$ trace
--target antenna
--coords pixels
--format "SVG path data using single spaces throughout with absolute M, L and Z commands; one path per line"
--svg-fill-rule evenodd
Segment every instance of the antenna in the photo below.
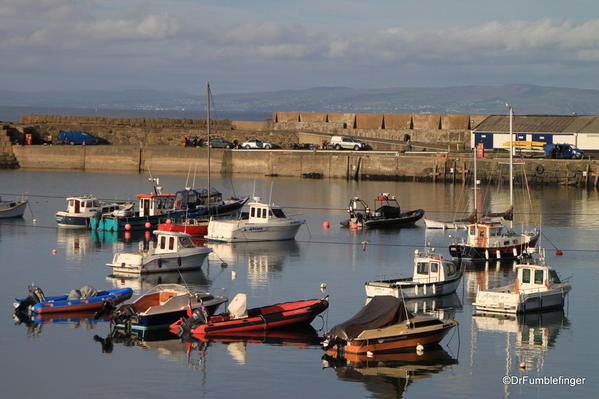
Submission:
M 271 180 L 271 182 L 269 198 L 268 204 L 271 205 L 272 203 L 271 199 L 272 197 L 273 185 L 274 181 Z
M 186 190 L 190 190 L 191 189 L 188 184 L 190 173 L 191 167 L 191 163 L 188 168 L 188 171 L 186 179 L 185 188 Z

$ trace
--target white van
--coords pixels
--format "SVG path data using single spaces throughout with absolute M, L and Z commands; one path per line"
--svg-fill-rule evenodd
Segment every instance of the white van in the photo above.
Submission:
M 335 150 L 346 149 L 358 151 L 358 150 L 365 149 L 366 145 L 362 142 L 356 139 L 350 137 L 342 136 L 332 136 L 329 146 L 335 149 Z

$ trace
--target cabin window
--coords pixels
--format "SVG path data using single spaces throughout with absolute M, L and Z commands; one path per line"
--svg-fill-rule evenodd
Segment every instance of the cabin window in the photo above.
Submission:
M 174 239 L 174 237 L 169 237 L 169 250 L 174 250 L 175 237 Z
M 504 245 L 509 245 L 510 241 L 508 240 L 506 241 L 504 241 Z
M 173 209 L 174 198 L 173 200 L 173 198 L 169 198 L 168 200 L 167 198 L 166 207 L 169 209 Z
M 74 201 L 73 200 L 69 200 L 69 206 L 72 207 L 74 206 Z
M 429 265 L 428 263 L 424 262 L 421 262 L 417 263 L 417 274 L 419 274 L 428 275 Z
M 281 209 L 275 208 L 272 211 L 274 215 L 278 218 L 284 218 L 286 217 L 284 213 Z
M 470 235 L 475 235 L 476 233 L 476 229 L 474 227 L 470 227 L 469 232 Z
M 192 241 L 189 237 L 181 237 L 179 241 L 181 247 L 186 248 L 192 248 L 195 246 Z
M 93 206 L 95 207 L 99 207 L 100 205 L 99 201 L 93 201 Z
M 161 249 L 165 249 L 166 247 L 166 239 L 163 235 L 160 239 L 160 247 Z
M 438 271 L 438 264 L 436 263 L 431 263 L 430 265 L 431 269 L 431 273 L 437 273 Z
M 255 208 L 251 208 L 250 211 L 250 215 L 252 218 L 255 217 Z
M 267 213 L 265 208 L 262 208 L 262 218 L 267 218 Z
M 86 206 L 87 208 L 91 208 L 93 205 L 92 201 L 87 201 Z
M 485 235 L 485 232 L 482 228 L 479 232 L 479 236 L 482 237 L 486 236 Z
M 523 269 L 522 272 L 522 282 L 525 283 L 530 283 L 531 279 L 531 273 L 530 269 Z
M 543 270 L 535 270 L 534 279 L 535 284 L 543 284 Z
M 447 263 L 446 264 L 447 272 L 447 276 L 451 276 L 452 275 L 456 272 L 455 265 L 453 262 L 449 262 Z
M 491 228 L 490 231 L 490 235 L 492 236 L 496 236 L 500 234 L 500 228 Z
M 558 276 L 556 271 L 554 270 L 550 270 L 550 279 L 552 283 L 561 283 L 561 281 Z

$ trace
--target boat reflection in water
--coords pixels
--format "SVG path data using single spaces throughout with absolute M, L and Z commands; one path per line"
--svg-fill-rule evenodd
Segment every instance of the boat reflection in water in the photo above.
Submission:
M 517 368 L 531 370 L 541 373 L 544 363 L 545 353 L 554 346 L 561 330 L 569 328 L 570 324 L 564 313 L 563 309 L 558 310 L 532 313 L 526 313 L 521 315 L 473 314 L 473 327 L 477 331 L 506 333 L 506 375 L 514 375 Z M 512 363 L 510 347 L 512 343 L 511 335 L 515 336 L 515 353 L 518 361 L 514 367 Z M 479 338 L 478 334 L 472 334 L 475 339 Z
M 109 275 L 106 279 L 112 283 L 115 288 L 121 288 L 128 287 L 137 292 L 144 292 L 160 284 L 177 284 L 186 285 L 191 288 L 200 289 L 207 289 L 211 283 L 201 269 L 196 270 L 174 273 L 170 272 L 164 273 L 151 273 L 144 275 L 135 276 Z
M 126 232 L 127 234 L 115 232 L 87 230 L 67 229 L 57 229 L 56 234 L 56 241 L 59 247 L 65 254 L 67 259 L 72 260 L 81 259 L 90 253 L 102 248 L 111 248 L 113 252 L 120 252 L 132 247 L 139 248 L 149 247 L 149 242 L 153 238 L 150 232 Z
M 281 272 L 288 257 L 299 256 L 299 244 L 294 240 L 287 241 L 276 241 L 252 242 L 228 244 L 222 243 L 208 243 L 207 246 L 212 248 L 213 252 L 210 256 L 210 260 L 218 259 L 226 262 L 232 265 L 248 263 L 248 282 L 251 287 L 267 286 L 270 280 Z
M 464 272 L 464 283 L 467 296 L 473 302 L 476 296 L 477 291 L 481 290 L 485 290 L 506 285 L 513 282 L 516 275 L 515 268 L 516 262 L 512 261 L 493 261 L 482 262 L 464 261 L 462 264 Z
M 438 297 L 434 297 L 417 299 L 410 299 L 404 301 L 407 309 L 416 315 L 428 316 L 432 316 L 441 320 L 446 320 L 455 319 L 455 314 L 463 309 L 462 303 L 458 295 L 454 292 L 453 294 Z
M 448 366 L 458 363 L 457 359 L 448 354 L 442 347 L 437 345 L 420 354 L 415 351 L 398 353 L 377 354 L 373 356 L 346 354 L 341 355 L 334 351 L 329 351 L 321 358 L 324 368 L 334 368 L 338 378 L 343 381 L 360 382 L 364 384 L 366 389 L 376 397 L 392 397 L 401 398 L 410 384 L 419 379 L 429 378 L 441 372 Z
M 66 325 L 72 328 L 81 328 L 87 330 L 91 330 L 95 328 L 98 323 L 105 323 L 109 321 L 108 317 L 105 316 L 95 319 L 96 311 L 87 311 L 85 312 L 73 312 L 55 313 L 43 314 L 45 313 L 28 315 L 24 314 L 14 315 L 15 324 L 19 325 L 22 324 L 27 327 L 27 336 L 36 337 L 40 335 L 45 327 L 51 324 L 59 325 Z

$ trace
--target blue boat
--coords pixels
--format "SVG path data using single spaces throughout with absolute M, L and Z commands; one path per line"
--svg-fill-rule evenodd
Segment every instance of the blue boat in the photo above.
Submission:
M 126 288 L 98 291 L 88 285 L 79 290 L 73 290 L 66 295 L 46 297 L 41 289 L 35 286 L 30 286 L 29 289 L 30 294 L 27 298 L 17 299 L 14 305 L 16 309 L 15 313 L 30 313 L 41 314 L 71 312 L 79 312 L 99 310 L 108 302 L 114 305 L 118 304 L 128 299 L 132 296 L 133 292 L 132 288 Z

